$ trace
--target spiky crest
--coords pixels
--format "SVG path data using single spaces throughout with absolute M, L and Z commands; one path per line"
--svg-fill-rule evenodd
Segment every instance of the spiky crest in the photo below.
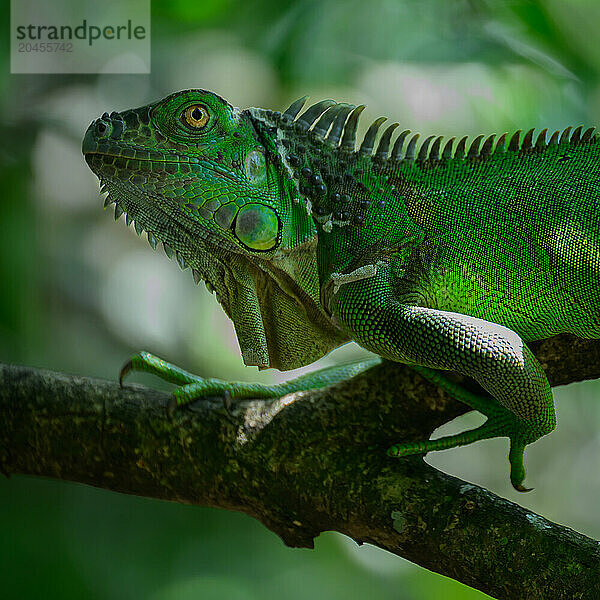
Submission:
M 360 155 L 371 156 L 381 161 L 414 161 L 421 164 L 427 161 L 435 163 L 451 159 L 461 159 L 474 160 L 489 157 L 494 154 L 510 152 L 521 152 L 542 151 L 556 144 L 569 144 L 574 145 L 591 142 L 598 139 L 594 126 L 583 131 L 583 126 L 579 126 L 571 132 L 572 127 L 568 127 L 561 131 L 555 131 L 546 142 L 547 128 L 543 129 L 534 140 L 534 128 L 528 130 L 521 140 L 521 129 L 513 133 L 506 147 L 507 132 L 501 135 L 494 146 L 495 134 L 487 136 L 479 135 L 468 146 L 468 136 L 462 137 L 454 149 L 454 136 L 446 142 L 440 155 L 443 136 L 429 136 L 417 147 L 419 134 L 413 134 L 404 150 L 404 144 L 411 131 L 406 129 L 398 135 L 390 151 L 392 137 L 399 123 L 394 123 L 385 129 L 375 149 L 375 140 L 385 117 L 378 117 L 369 127 L 358 149 Z M 356 134 L 361 113 L 365 109 L 365 105 L 356 106 L 331 100 L 323 100 L 310 106 L 300 115 L 308 97 L 306 96 L 294 102 L 283 114 L 269 113 L 279 117 L 282 125 L 306 133 L 312 133 L 319 141 L 344 152 L 356 152 Z

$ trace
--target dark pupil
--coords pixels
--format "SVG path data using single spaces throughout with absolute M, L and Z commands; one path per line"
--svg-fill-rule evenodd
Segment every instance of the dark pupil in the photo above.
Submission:
M 203 115 L 199 108 L 195 107 L 191 114 L 191 115 L 193 119 L 199 121 L 202 117 Z

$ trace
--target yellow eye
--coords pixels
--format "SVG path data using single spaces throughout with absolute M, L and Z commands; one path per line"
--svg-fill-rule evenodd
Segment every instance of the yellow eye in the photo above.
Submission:
M 205 106 L 199 104 L 197 105 L 192 105 L 186 108 L 182 115 L 182 121 L 188 126 L 195 129 L 200 129 L 206 126 L 210 116 Z

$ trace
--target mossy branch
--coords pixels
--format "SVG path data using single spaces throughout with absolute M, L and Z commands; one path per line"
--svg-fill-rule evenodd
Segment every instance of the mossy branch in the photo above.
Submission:
M 384 450 L 395 441 L 427 437 L 436 427 L 467 410 L 405 367 L 387 362 L 352 380 L 320 391 L 300 392 L 271 402 L 240 402 L 228 413 L 220 399 L 206 399 L 171 415 L 167 409 L 170 395 L 137 386 L 128 386 L 23 367 L 3 365 L 0 369 L 0 467 L 5 474 L 31 474 L 79 482 L 125 493 L 242 511 L 260 520 L 291 546 L 312 547 L 314 537 L 327 530 L 340 531 L 360 543 L 367 542 L 499 598 L 600 598 L 600 546 L 597 542 L 526 510 L 479 487 L 441 473 L 416 457 L 392 461 Z M 554 385 L 600 376 L 600 342 L 561 336 L 536 344 L 534 349 Z

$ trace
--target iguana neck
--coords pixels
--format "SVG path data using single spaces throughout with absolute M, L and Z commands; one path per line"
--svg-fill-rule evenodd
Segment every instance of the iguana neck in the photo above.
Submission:
M 394 182 L 391 174 L 397 171 L 397 166 L 386 159 L 394 126 L 387 129 L 379 143 L 378 152 L 372 156 L 373 142 L 383 119 L 379 119 L 369 130 L 359 150 L 355 152 L 355 140 L 358 118 L 363 107 L 338 104 L 324 114 L 332 113 L 324 124 L 322 117 L 311 130 L 311 116 L 294 120 L 289 115 L 261 109 L 250 109 L 252 115 L 271 136 L 279 164 L 287 180 L 286 192 L 292 199 L 292 206 L 298 207 L 297 216 L 305 212 L 299 222 L 303 222 L 309 216 L 319 242 L 316 248 L 320 286 L 325 285 L 334 271 L 352 270 L 360 267 L 371 259 L 368 243 L 362 245 L 359 254 L 353 251 L 353 245 L 347 243 L 347 237 L 353 235 L 360 229 L 367 230 L 375 214 L 378 222 L 387 222 L 387 228 L 402 234 L 387 240 L 390 253 L 398 252 L 401 247 L 406 254 L 423 239 L 423 230 L 412 221 L 402 200 L 404 188 L 400 181 Z M 377 223 L 373 222 L 372 236 L 386 236 L 391 231 L 378 231 Z M 330 104 L 324 100 L 315 112 Z M 381 253 L 381 246 L 377 245 L 376 251 Z

